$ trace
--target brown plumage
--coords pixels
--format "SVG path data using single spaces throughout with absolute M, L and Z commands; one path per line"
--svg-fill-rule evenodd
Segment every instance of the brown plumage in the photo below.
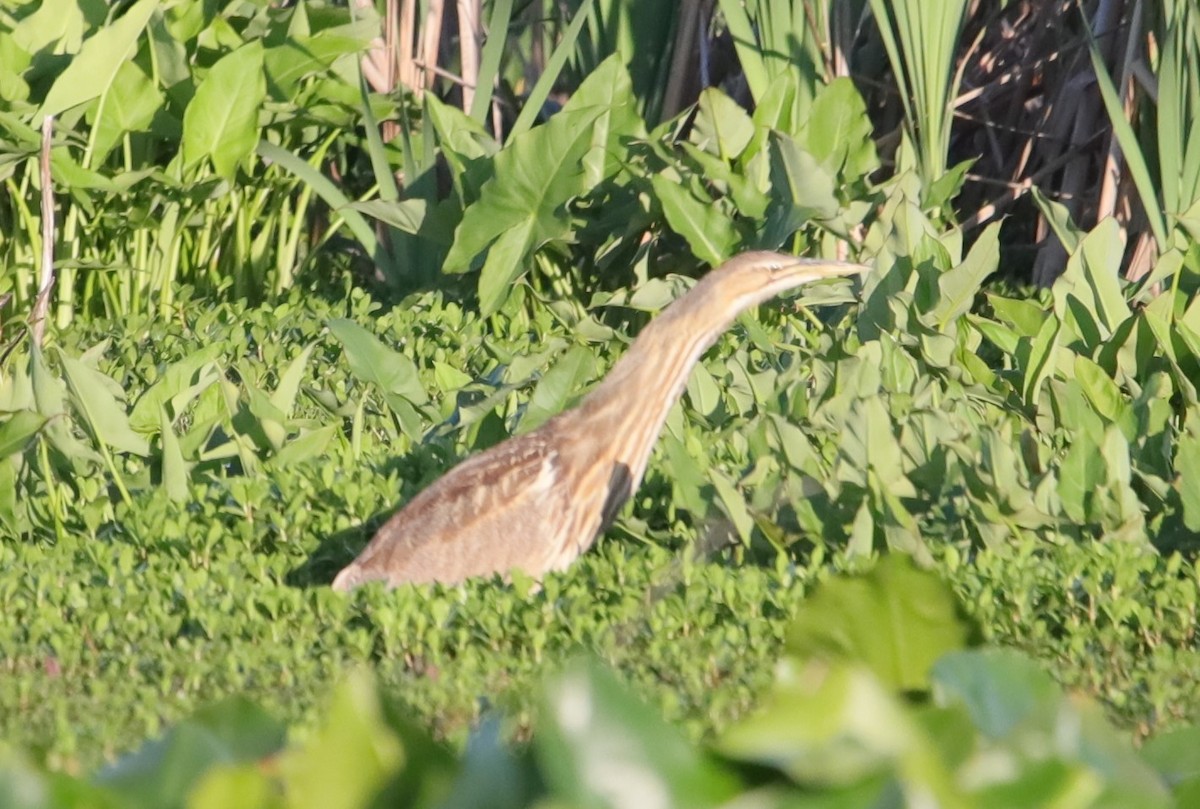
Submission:
M 358 557 L 334 578 L 333 589 L 346 591 L 366 582 L 384 580 L 390 585 L 429 582 L 456 583 L 470 577 L 521 570 L 537 578 L 548 571 L 562 570 L 588 548 L 613 519 L 640 482 L 652 447 L 694 364 L 740 312 L 783 291 L 813 280 L 861 273 L 866 267 L 843 262 L 801 259 L 768 251 L 741 254 L 710 273 L 651 322 L 601 383 L 573 409 L 561 413 L 532 432 L 509 439 L 459 464 L 415 497 L 380 529 Z

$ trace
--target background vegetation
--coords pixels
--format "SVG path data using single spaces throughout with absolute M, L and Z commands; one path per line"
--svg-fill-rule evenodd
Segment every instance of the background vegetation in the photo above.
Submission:
M 0 9 L 0 258 L 0 706 L 0 799 L 12 806 L 181 806 L 370 805 L 377 800 L 472 806 L 484 793 L 506 803 L 622 804 L 611 784 L 637 784 L 675 804 L 896 805 L 930 796 L 941 805 L 1186 805 L 1196 789 L 1196 533 L 1200 528 L 1198 260 L 1197 14 L 1189 3 L 952 4 L 890 3 L 654 3 L 608 2 L 367 6 L 54 1 Z M 694 372 L 633 503 L 593 553 L 537 590 L 527 581 L 333 595 L 325 585 L 392 510 L 464 455 L 543 422 L 596 383 L 642 324 L 709 265 L 755 246 L 868 261 L 875 269 L 860 285 L 832 284 L 743 317 Z M 562 665 L 580 649 L 607 662 L 624 686 L 593 664 Z

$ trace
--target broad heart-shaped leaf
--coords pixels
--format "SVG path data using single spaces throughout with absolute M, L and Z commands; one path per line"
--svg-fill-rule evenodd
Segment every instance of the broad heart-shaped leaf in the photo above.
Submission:
M 834 579 L 823 585 L 801 606 L 787 634 L 787 651 L 801 658 L 833 658 L 861 662 L 868 666 L 886 686 L 899 690 L 927 690 L 930 667 L 944 653 L 966 647 L 973 637 L 975 628 L 962 616 L 953 591 L 936 574 L 918 569 L 910 558 L 894 553 L 883 557 L 866 575 Z
M 208 157 L 219 176 L 232 180 L 239 164 L 253 152 L 258 142 L 259 112 L 266 93 L 265 78 L 263 72 L 263 50 L 261 41 L 256 40 L 221 58 L 203 79 L 184 112 L 182 143 L 183 162 L 185 170 Z
M 424 95 L 424 120 L 432 125 L 443 157 L 448 164 L 451 181 L 462 205 L 475 202 L 479 192 L 476 182 L 483 182 L 471 173 L 479 164 L 496 153 L 499 147 L 481 125 L 458 109 L 439 101 L 431 92 Z
M 771 193 L 773 199 L 797 209 L 797 228 L 806 218 L 829 219 L 838 215 L 841 207 L 836 195 L 836 187 L 832 174 L 792 138 L 780 132 L 771 132 L 769 138 Z
M 372 334 L 353 321 L 346 319 L 333 319 L 327 324 L 331 332 L 343 345 L 351 370 L 359 379 L 376 385 L 385 392 L 401 396 L 414 405 L 424 405 L 429 399 L 419 381 L 416 365 L 407 356 L 389 349 Z
M 121 65 L 109 91 L 105 96 L 103 105 L 94 109 L 100 120 L 92 122 L 95 127 L 92 165 L 100 164 L 125 133 L 145 130 L 151 123 L 155 114 L 164 104 L 164 97 L 151 79 L 137 63 L 130 61 Z
M 503 260 L 489 269 L 494 287 L 510 284 L 519 277 L 522 260 L 527 252 L 548 241 L 565 235 L 570 229 L 566 203 L 585 191 L 580 163 L 591 144 L 591 126 L 605 110 L 601 108 L 570 109 L 569 105 L 548 122 L 517 137 L 494 157 L 494 176 L 482 187 L 479 201 L 466 208 L 444 265 L 445 272 L 458 273 L 467 271 L 478 257 L 505 233 L 519 232 L 521 244 L 510 238 Z M 494 312 L 498 302 L 494 299 L 482 307 L 486 313 Z
M 98 97 L 110 89 L 121 65 L 133 55 L 139 38 L 154 11 L 160 6 L 160 0 L 140 0 L 111 24 L 103 27 L 83 44 L 79 52 L 67 67 L 57 77 L 47 94 L 37 117 L 56 114 Z
M 146 440 L 131 429 L 124 405 L 113 393 L 114 381 L 80 361 L 63 354 L 61 360 L 72 406 L 81 417 L 96 440 L 122 451 L 142 456 L 149 455 L 149 446 Z
M 53 44 L 56 53 L 74 54 L 79 50 L 84 34 L 103 23 L 104 13 L 102 6 L 98 15 L 95 3 L 90 6 L 77 0 L 45 0 L 31 13 L 23 17 L 13 25 L 13 21 L 8 21 L 6 27 L 10 26 L 12 41 L 28 55 L 36 54 Z M 15 67 L 10 63 L 7 67 Z
M 160 739 L 146 743 L 142 748 L 101 771 L 95 781 L 121 797 L 123 807 L 182 807 L 191 789 L 205 773 L 217 765 L 256 761 L 276 753 L 282 748 L 285 738 L 285 728 L 254 704 L 242 698 L 232 698 L 202 710 L 172 728 Z
M 733 161 L 741 155 L 755 134 L 754 122 L 740 105 L 717 87 L 708 87 L 701 92 L 697 105 L 698 109 L 695 121 L 695 143 L 710 152 L 714 151 L 723 161 Z
M 572 806 L 622 806 L 705 807 L 722 805 L 734 795 L 738 784 L 721 766 L 700 752 L 677 730 L 661 719 L 657 713 L 630 695 L 609 673 L 596 663 L 576 661 L 545 690 L 543 718 L 533 745 L 552 794 Z
M 620 171 L 625 164 L 629 138 L 644 140 L 647 136 L 644 122 L 638 112 L 638 103 L 626 65 L 619 54 L 614 54 L 602 62 L 588 77 L 572 96 L 566 109 L 581 109 L 598 108 L 604 111 L 591 126 L 591 145 L 583 160 L 585 186 L 590 189 Z
M 938 282 L 940 297 L 930 316 L 940 330 L 944 330 L 947 324 L 970 311 L 973 301 L 985 278 L 997 269 L 999 261 L 999 234 L 1001 223 L 996 222 L 986 228 L 963 261 L 940 276 Z

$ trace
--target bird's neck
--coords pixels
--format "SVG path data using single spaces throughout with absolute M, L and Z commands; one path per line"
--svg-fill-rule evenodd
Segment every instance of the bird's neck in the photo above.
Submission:
M 579 414 L 593 430 L 610 430 L 610 434 L 597 436 L 597 445 L 616 462 L 628 467 L 634 489 L 640 481 L 651 450 L 673 405 L 680 397 L 692 369 L 700 357 L 728 327 L 738 312 L 731 312 L 728 302 L 718 299 L 703 282 L 649 323 L 601 383 L 588 394 L 578 408 Z M 689 302 L 686 308 L 679 305 L 685 298 Z

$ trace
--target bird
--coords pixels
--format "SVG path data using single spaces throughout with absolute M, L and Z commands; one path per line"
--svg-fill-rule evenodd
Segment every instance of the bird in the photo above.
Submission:
M 406 584 L 457 584 L 474 577 L 508 576 L 516 569 L 539 581 L 546 573 L 566 569 L 610 525 L 642 479 L 653 446 L 695 363 L 741 312 L 781 292 L 815 280 L 863 273 L 867 267 L 849 262 L 799 258 L 777 252 L 753 251 L 739 254 L 712 271 L 650 321 L 608 373 L 575 407 L 558 414 L 534 430 L 505 440 L 462 461 L 414 497 L 380 528 L 358 556 L 334 577 L 332 589 L 344 592 L 369 582 L 384 581 L 390 587 Z

